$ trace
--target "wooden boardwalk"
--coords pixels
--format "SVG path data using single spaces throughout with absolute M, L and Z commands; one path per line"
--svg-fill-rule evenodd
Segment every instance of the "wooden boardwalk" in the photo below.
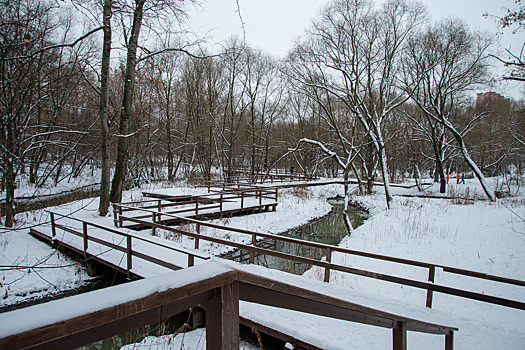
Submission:
M 229 227 L 212 223 L 163 213 L 197 227 L 195 231 L 186 230 L 149 221 L 142 222 L 142 224 L 151 226 L 152 231 L 159 229 L 193 238 L 196 249 L 183 249 L 165 240 L 151 236 L 147 232 L 139 232 L 115 228 L 111 228 L 66 216 L 58 220 L 54 218 L 60 214 L 50 213 L 50 224 L 31 229 L 31 233 L 53 243 L 69 247 L 80 253 L 102 260 L 106 259 L 105 254 L 111 254 L 110 264 L 126 274 L 147 277 L 158 273 L 154 269 L 149 272 L 142 272 L 137 269 L 142 268 L 146 271 L 151 268 L 150 264 L 157 264 L 164 268 L 174 270 L 190 266 L 210 258 L 199 250 L 200 241 L 206 241 L 249 252 L 249 263 L 253 264 L 256 254 L 264 254 L 320 268 L 324 271 L 324 281 L 329 282 L 331 271 L 338 271 L 426 290 L 427 291 L 426 306 L 432 308 L 433 293 L 441 293 L 518 309 L 525 310 L 525 301 L 514 300 L 439 284 L 435 282 L 436 269 L 440 269 L 445 273 L 462 278 L 472 278 L 510 285 L 520 288 L 525 287 L 525 281 L 517 280 L 449 266 L 387 256 L 354 250 L 282 236 Z M 402 265 L 417 267 L 428 270 L 428 281 L 374 272 L 360 268 L 331 263 L 333 253 L 351 255 Z M 267 249 L 272 245 L 258 246 L 260 240 L 277 240 L 316 248 L 324 252 L 325 260 L 318 260 Z M 245 244 L 200 233 L 200 227 L 204 227 L 247 235 L 251 237 L 251 244 Z M 147 262 L 146 267 L 142 267 L 140 260 Z M 152 210 L 148 210 L 154 215 L 158 214 Z M 141 223 L 137 218 L 133 221 Z
M 50 213 L 50 223 L 46 225 L 41 225 L 30 230 L 31 234 L 53 245 L 63 247 L 127 275 L 130 279 L 147 278 L 160 274 L 189 267 L 209 260 L 211 256 L 201 251 L 183 248 L 163 239 L 127 229 L 113 228 L 55 213 Z
M 297 280 L 291 281 L 285 276 L 268 277 L 239 265 L 222 265 L 217 260 L 187 269 L 38 305 L 0 314 L 0 348 L 74 348 L 165 319 L 198 305 L 203 305 L 206 311 L 206 349 L 239 349 L 240 302 L 247 302 L 370 325 L 392 330 L 393 350 L 403 350 L 407 348 L 407 333 L 412 331 L 444 335 L 444 350 L 453 350 L 455 326 L 441 324 L 442 319 L 434 317 L 424 308 L 409 307 L 408 313 L 387 303 L 378 302 L 364 306 L 362 297 L 353 293 L 344 293 L 345 297 L 323 288 L 322 282 L 312 281 L 305 285 Z M 59 310 L 69 310 L 62 314 Z
M 153 227 L 150 223 L 159 223 L 163 225 L 170 225 L 179 224 L 185 221 L 179 217 L 204 220 L 230 217 L 270 211 L 275 211 L 278 204 L 278 189 L 262 187 L 243 187 L 245 188 L 222 190 L 205 195 L 191 196 L 173 196 L 151 193 L 143 193 L 144 196 L 153 199 L 136 202 L 118 203 L 113 204 L 115 226 L 137 229 L 144 229 Z
M 266 254 L 320 268 L 324 271 L 324 281 L 330 280 L 330 271 L 338 271 L 426 290 L 427 294 L 426 307 L 431 308 L 433 294 L 437 292 L 514 308 L 525 310 L 524 302 L 446 286 L 434 282 L 436 269 L 454 275 L 525 287 L 525 282 L 442 265 L 385 256 L 281 236 L 227 227 L 191 218 L 144 208 L 139 209 L 147 215 L 142 219 L 132 218 L 133 223 L 149 226 L 153 230 L 160 229 L 192 237 L 195 243 L 195 249 L 185 249 L 162 239 L 150 235 L 148 231 L 137 232 L 121 227 L 113 228 L 55 213 L 50 213 L 50 223 L 31 229 L 31 233 L 55 245 L 61 245 L 87 257 L 98 261 L 126 274 L 131 279 L 154 278 L 169 271 L 180 270 L 190 267 L 209 266 L 210 256 L 198 250 L 200 241 L 205 240 L 249 252 L 251 264 L 256 254 Z M 339 318 L 393 329 L 393 349 L 406 349 L 406 332 L 412 330 L 445 335 L 445 349 L 453 349 L 453 334 L 458 329 L 429 322 L 423 317 L 409 322 L 399 314 L 388 313 L 386 309 L 372 310 L 355 303 L 351 308 L 343 302 L 327 298 L 310 289 L 288 284 L 280 289 L 274 287 L 284 282 L 274 281 L 271 276 L 283 274 L 277 271 L 257 270 L 257 277 L 266 276 L 261 280 L 238 271 L 247 271 L 251 268 L 262 268 L 251 265 L 233 268 L 244 277 L 228 282 L 225 290 L 233 299 L 224 304 L 225 300 L 210 302 L 211 294 L 205 291 L 191 299 L 186 299 L 182 305 L 189 307 L 194 302 L 212 305 L 207 311 L 207 316 L 214 320 L 218 318 L 225 322 L 224 315 L 242 300 L 335 318 Z M 428 281 L 400 277 L 332 263 L 331 258 L 334 253 L 352 255 L 420 268 L 428 269 Z M 251 245 L 200 234 L 199 229 L 192 232 L 165 225 L 158 218 L 160 214 L 165 219 L 182 220 L 196 227 L 207 226 L 215 229 L 244 234 L 251 236 Z M 279 240 L 314 247 L 324 251 L 326 260 L 320 261 L 276 251 L 256 244 L 262 239 Z M 247 317 L 235 317 L 233 323 L 242 323 L 286 340 L 293 337 Z M 126 328 L 139 323 L 133 314 L 120 319 L 113 319 L 107 322 L 117 323 Z M 74 341 L 71 337 L 62 335 L 52 339 L 49 344 Z M 14 338 L 8 336 L 0 341 L 0 345 L 26 337 L 25 333 Z M 217 338 L 222 342 L 227 340 L 226 350 L 235 336 L 227 339 Z M 89 330 L 83 329 L 86 339 L 94 336 Z M 30 330 L 27 335 L 42 334 L 37 330 Z M 199 282 L 207 286 L 212 282 L 207 279 Z M 163 198 L 173 203 L 180 199 Z M 78 323 L 77 318 L 63 322 Z M 166 304 L 179 303 L 165 299 Z M 122 224 L 130 219 L 122 216 Z M 305 348 L 316 348 L 305 343 Z M 209 331 L 216 336 L 217 329 Z M 155 306 L 163 310 L 166 305 Z M 237 293 L 231 288 L 240 288 Z M 230 323 L 228 331 L 233 332 Z M 111 316 L 115 311 L 108 311 Z

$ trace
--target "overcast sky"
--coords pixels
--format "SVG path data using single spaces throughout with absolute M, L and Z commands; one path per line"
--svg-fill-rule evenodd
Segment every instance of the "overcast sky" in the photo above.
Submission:
M 293 40 L 304 33 L 305 29 L 316 15 L 321 6 L 330 0 L 238 0 L 242 18 L 245 24 L 246 39 L 253 47 L 261 49 L 280 58 L 284 57 L 293 44 Z M 237 9 L 237 0 L 208 0 L 202 2 L 201 6 L 196 8 L 190 6 L 190 23 L 193 29 L 201 36 L 207 33 L 210 43 L 217 43 L 225 40 L 233 34 L 243 35 L 241 23 Z M 485 29 L 497 35 L 498 29 L 493 19 L 482 17 L 484 13 L 503 15 L 505 7 L 513 8 L 514 0 L 422 0 L 427 6 L 432 19 L 438 19 L 448 16 L 455 16 L 464 18 L 471 27 Z M 502 48 L 510 48 L 517 52 L 525 40 L 525 31 L 512 35 L 510 30 L 506 30 L 503 35 L 499 35 Z M 509 86 L 501 85 L 492 89 L 517 98 L 522 96 L 523 83 L 520 85 Z

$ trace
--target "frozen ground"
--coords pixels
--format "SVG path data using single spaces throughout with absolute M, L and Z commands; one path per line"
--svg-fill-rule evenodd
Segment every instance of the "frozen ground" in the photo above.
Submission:
M 448 193 L 465 198 L 460 200 L 419 198 L 396 196 L 390 210 L 386 209 L 381 188 L 375 195 L 353 198 L 371 210 L 371 217 L 350 236 L 342 241 L 341 245 L 353 249 L 463 268 L 525 281 L 525 196 L 502 199 L 493 204 L 485 200 L 473 201 L 467 198 L 484 198 L 481 189 L 475 180 L 466 180 L 467 184 L 450 184 Z M 2 266 L 23 265 L 33 266 L 15 270 L 2 267 L 0 306 L 20 302 L 26 296 L 38 293 L 53 292 L 57 289 L 73 287 L 87 278 L 82 269 L 27 235 L 28 228 L 15 231 L 1 231 L 0 236 L 0 262 Z M 525 311 L 521 311 L 435 294 L 433 309 L 449 315 L 450 321 L 460 329 L 455 336 L 455 349 L 525 349 Z M 350 344 L 356 349 L 391 348 L 391 332 L 373 327 L 271 309 L 267 311 L 261 309 L 257 314 L 278 325 L 324 348 L 345 350 Z M 282 190 L 277 211 L 230 219 L 220 223 L 256 231 L 276 233 L 304 223 L 330 211 L 326 198 L 342 193 L 342 185 L 328 185 L 301 190 Z M 344 274 L 332 273 L 331 283 L 377 298 L 424 306 L 425 293 L 416 289 Z M 525 289 L 480 282 L 469 278 L 456 278 L 437 268 L 436 283 L 471 289 L 476 291 L 525 301 Z M 427 280 L 427 270 L 378 263 L 370 260 L 335 255 L 331 261 L 369 270 Z M 54 208 L 55 210 L 112 225 L 111 216 L 100 219 L 97 215 L 98 200 L 85 200 Z M 409 332 L 409 348 L 424 349 L 443 349 L 443 338 Z M 171 188 L 160 186 L 151 186 L 142 190 L 179 194 L 205 193 L 205 189 Z M 204 349 L 201 335 L 187 336 L 184 349 Z M 45 220 L 46 216 L 40 211 L 26 215 L 25 225 Z M 422 194 L 415 189 L 394 188 L 393 192 L 398 195 Z M 126 200 L 140 200 L 140 191 L 127 191 Z M 314 268 L 303 277 L 319 279 L 320 273 Z M 222 251 L 216 246 L 204 246 L 208 251 L 215 254 Z M 437 186 L 426 189 L 426 194 L 436 195 Z M 177 237 L 179 244 L 186 245 L 191 243 Z M 160 339 L 149 339 L 146 348 Z M 194 337 L 200 339 L 196 344 L 188 342 Z M 44 259 L 46 266 L 34 266 Z M 220 235 L 220 232 L 208 231 L 208 234 Z M 245 238 L 233 236 L 229 239 L 241 240 Z

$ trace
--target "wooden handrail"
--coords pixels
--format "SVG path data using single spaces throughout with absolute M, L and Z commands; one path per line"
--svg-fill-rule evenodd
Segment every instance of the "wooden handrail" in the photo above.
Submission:
M 210 257 L 175 247 L 141 236 L 130 233 L 122 232 L 118 230 L 98 224 L 80 219 L 67 215 L 45 210 L 50 214 L 52 227 L 61 229 L 65 231 L 83 238 L 83 246 L 84 255 L 87 255 L 87 245 L 89 241 L 97 243 L 122 252 L 126 253 L 127 257 L 127 267 L 128 275 L 132 262 L 131 257 L 136 256 L 143 259 L 171 269 L 180 268 L 172 264 L 166 262 L 162 263 L 162 261 L 152 256 L 132 250 L 131 245 L 131 239 L 135 239 L 167 249 L 188 255 L 189 266 L 193 265 L 195 257 L 204 260 L 210 259 Z M 91 226 L 123 237 L 123 241 L 126 240 L 126 247 L 94 237 L 88 235 L 87 226 Z M 77 231 L 67 226 L 56 223 L 55 215 L 82 223 L 82 232 Z
M 456 268 L 445 265 L 425 262 L 400 258 L 384 255 L 349 249 L 322 243 L 303 240 L 295 238 L 260 232 L 256 232 L 249 230 L 232 227 L 228 227 L 217 224 L 179 216 L 166 214 L 170 216 L 193 223 L 198 223 L 203 226 L 251 235 L 253 234 L 263 238 L 275 239 L 289 243 L 299 244 L 322 249 L 330 249 L 334 252 L 338 252 L 353 255 L 408 265 L 425 268 L 437 267 L 442 269 L 447 272 L 473 277 L 522 286 L 525 286 L 525 281 L 517 280 L 504 277 L 491 275 L 479 272 Z
M 406 337 L 408 330 L 445 336 L 445 350 L 452 350 L 454 335 L 458 328 L 433 322 L 424 316 L 407 316 L 385 303 L 370 306 L 356 303 L 351 296 L 342 297 L 329 292 L 318 286 L 317 290 L 312 290 L 311 285 L 306 286 L 279 278 L 269 278 L 251 272 L 240 266 L 233 267 L 216 262 L 209 262 L 200 266 L 108 288 L 75 296 L 1 314 L 0 323 L 6 325 L 0 331 L 0 348 L 74 348 L 165 319 L 198 305 L 205 307 L 207 349 L 231 349 L 239 347 L 239 301 L 243 301 L 364 324 L 391 329 L 394 350 L 407 349 Z M 89 309 L 77 307 L 88 301 L 90 305 Z M 49 318 L 51 312 L 55 317 Z
M 209 241 L 260 254 L 264 254 L 324 268 L 326 280 L 330 270 L 335 270 L 387 281 L 427 290 L 427 308 L 432 306 L 432 292 L 438 292 L 520 309 L 525 310 L 525 303 L 517 301 L 435 284 L 429 277 L 429 282 L 423 282 L 374 272 L 316 260 L 279 252 L 258 247 L 244 244 L 184 231 L 172 227 L 123 216 L 123 220 L 152 226 L 195 238 Z M 431 271 L 438 267 L 447 272 L 520 286 L 525 286 L 525 281 L 517 280 L 499 276 L 494 276 L 473 271 L 449 267 L 444 265 L 423 262 L 352 250 L 335 246 L 265 233 L 260 233 L 248 230 L 223 226 L 194 219 L 165 214 L 192 223 L 218 229 L 251 235 L 257 237 L 269 238 L 318 248 L 338 252 L 407 265 L 427 268 Z

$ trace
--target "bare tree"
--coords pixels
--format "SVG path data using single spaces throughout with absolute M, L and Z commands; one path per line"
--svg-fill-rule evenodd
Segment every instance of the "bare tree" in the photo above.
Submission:
M 126 176 L 126 166 L 128 158 L 128 147 L 130 134 L 129 129 L 130 117 L 132 112 L 133 94 L 133 86 L 135 82 L 136 69 L 139 38 L 144 17 L 150 16 L 155 19 L 160 19 L 169 25 L 174 21 L 178 21 L 184 13 L 182 9 L 181 2 L 174 0 L 151 1 L 145 0 L 135 0 L 123 6 L 121 21 L 124 23 L 128 17 L 125 16 L 132 13 L 131 24 L 129 33 L 125 30 L 124 34 L 127 52 L 125 73 L 124 78 L 124 90 L 121 110 L 119 118 L 119 125 L 116 162 L 114 175 L 111 186 L 110 199 L 111 202 L 120 202 L 122 198 L 122 193 Z M 152 56 L 149 51 L 147 56 Z
M 525 41 L 519 50 L 520 51 L 511 50 L 511 48 L 505 48 L 505 57 L 502 55 L 489 55 L 504 64 L 509 70 L 509 74 L 502 78 L 506 80 L 511 80 L 525 82 Z M 484 14 L 485 17 L 494 17 L 496 20 L 498 25 L 501 29 L 505 29 L 514 27 L 512 33 L 514 35 L 522 31 L 525 27 L 525 7 L 522 2 L 522 0 L 515 0 L 515 8 L 509 9 L 507 7 L 505 15 L 500 17 L 494 15 Z
M 53 2 L 41 1 L 18 1 L 4 2 L 0 8 L 1 25 L 0 29 L 2 40 L 0 44 L 0 102 L 2 154 L 0 166 L 6 191 L 5 216 L 5 226 L 12 227 L 14 219 L 14 204 L 15 178 L 18 173 L 24 171 L 26 157 L 32 159 L 32 180 L 36 180 L 37 171 L 39 164 L 50 150 L 49 145 L 55 146 L 55 153 L 62 155 L 47 165 L 46 174 L 38 181 L 42 183 L 56 170 L 58 180 L 64 159 L 70 154 L 86 131 L 71 130 L 71 122 L 63 120 L 65 114 L 69 113 L 67 102 L 77 89 L 82 78 L 81 70 L 84 63 L 81 43 L 100 28 L 95 29 L 70 42 L 71 20 L 67 17 L 62 23 Z M 65 134 L 78 134 L 75 138 L 65 136 Z
M 109 144 L 109 129 L 108 106 L 109 79 L 110 71 L 111 41 L 111 23 L 113 0 L 104 0 L 103 9 L 103 23 L 104 29 L 101 70 L 100 101 L 99 113 L 101 132 L 100 138 L 101 154 L 101 178 L 99 208 L 99 215 L 104 216 L 107 214 L 110 200 L 109 196 L 110 184 L 110 167 Z
M 465 160 L 479 180 L 486 194 L 491 200 L 495 200 L 494 194 L 489 190 L 482 173 L 470 155 L 464 140 L 465 136 L 482 114 L 474 114 L 463 128 L 459 129 L 453 123 L 453 119 L 461 103 L 461 99 L 466 92 L 478 85 L 486 82 L 488 75 L 488 50 L 492 43 L 491 39 L 485 34 L 470 31 L 464 22 L 456 19 L 447 19 L 437 24 L 432 26 L 425 32 L 414 39 L 410 46 L 410 63 L 416 79 L 419 83 L 418 89 L 413 95 L 414 100 L 425 114 L 431 126 L 438 131 L 436 122 L 450 132 Z M 442 148 L 435 147 L 437 161 L 442 160 Z M 441 163 L 440 175 L 443 183 L 445 174 Z M 436 134 L 434 140 L 441 138 L 441 134 Z
M 403 45 L 411 34 L 415 31 L 425 18 L 425 11 L 421 4 L 398 0 L 388 1 L 379 9 L 374 8 L 373 3 L 363 0 L 335 0 L 325 7 L 319 19 L 314 22 L 308 34 L 308 39 L 294 50 L 295 61 L 300 63 L 294 66 L 296 80 L 312 88 L 321 89 L 339 100 L 360 123 L 366 132 L 377 155 L 384 183 L 386 202 L 389 207 L 391 199 L 385 141 L 382 128 L 393 111 L 406 101 L 408 97 L 400 88 L 399 75 L 400 61 Z
M 221 162 L 226 180 L 233 176 L 236 158 L 242 158 L 236 152 L 244 152 L 241 147 L 237 149 L 239 142 L 237 138 L 239 134 L 240 128 L 246 116 L 248 108 L 248 104 L 246 96 L 246 85 L 242 80 L 246 78 L 245 71 L 245 62 L 244 58 L 246 47 L 245 43 L 239 39 L 234 37 L 227 42 L 224 51 L 223 60 L 226 89 L 224 107 L 221 119 L 222 123 L 219 134 L 220 138 L 219 144 L 219 150 L 221 154 Z
M 270 57 L 265 55 L 261 52 L 253 49 L 247 49 L 245 57 L 246 63 L 246 77 L 242 82 L 246 91 L 249 118 L 247 124 L 249 138 L 248 142 L 250 147 L 250 165 L 251 177 L 255 176 L 257 166 L 268 161 L 268 155 L 270 132 L 274 119 L 279 108 L 283 92 L 283 87 L 279 84 L 280 74 L 276 62 Z

